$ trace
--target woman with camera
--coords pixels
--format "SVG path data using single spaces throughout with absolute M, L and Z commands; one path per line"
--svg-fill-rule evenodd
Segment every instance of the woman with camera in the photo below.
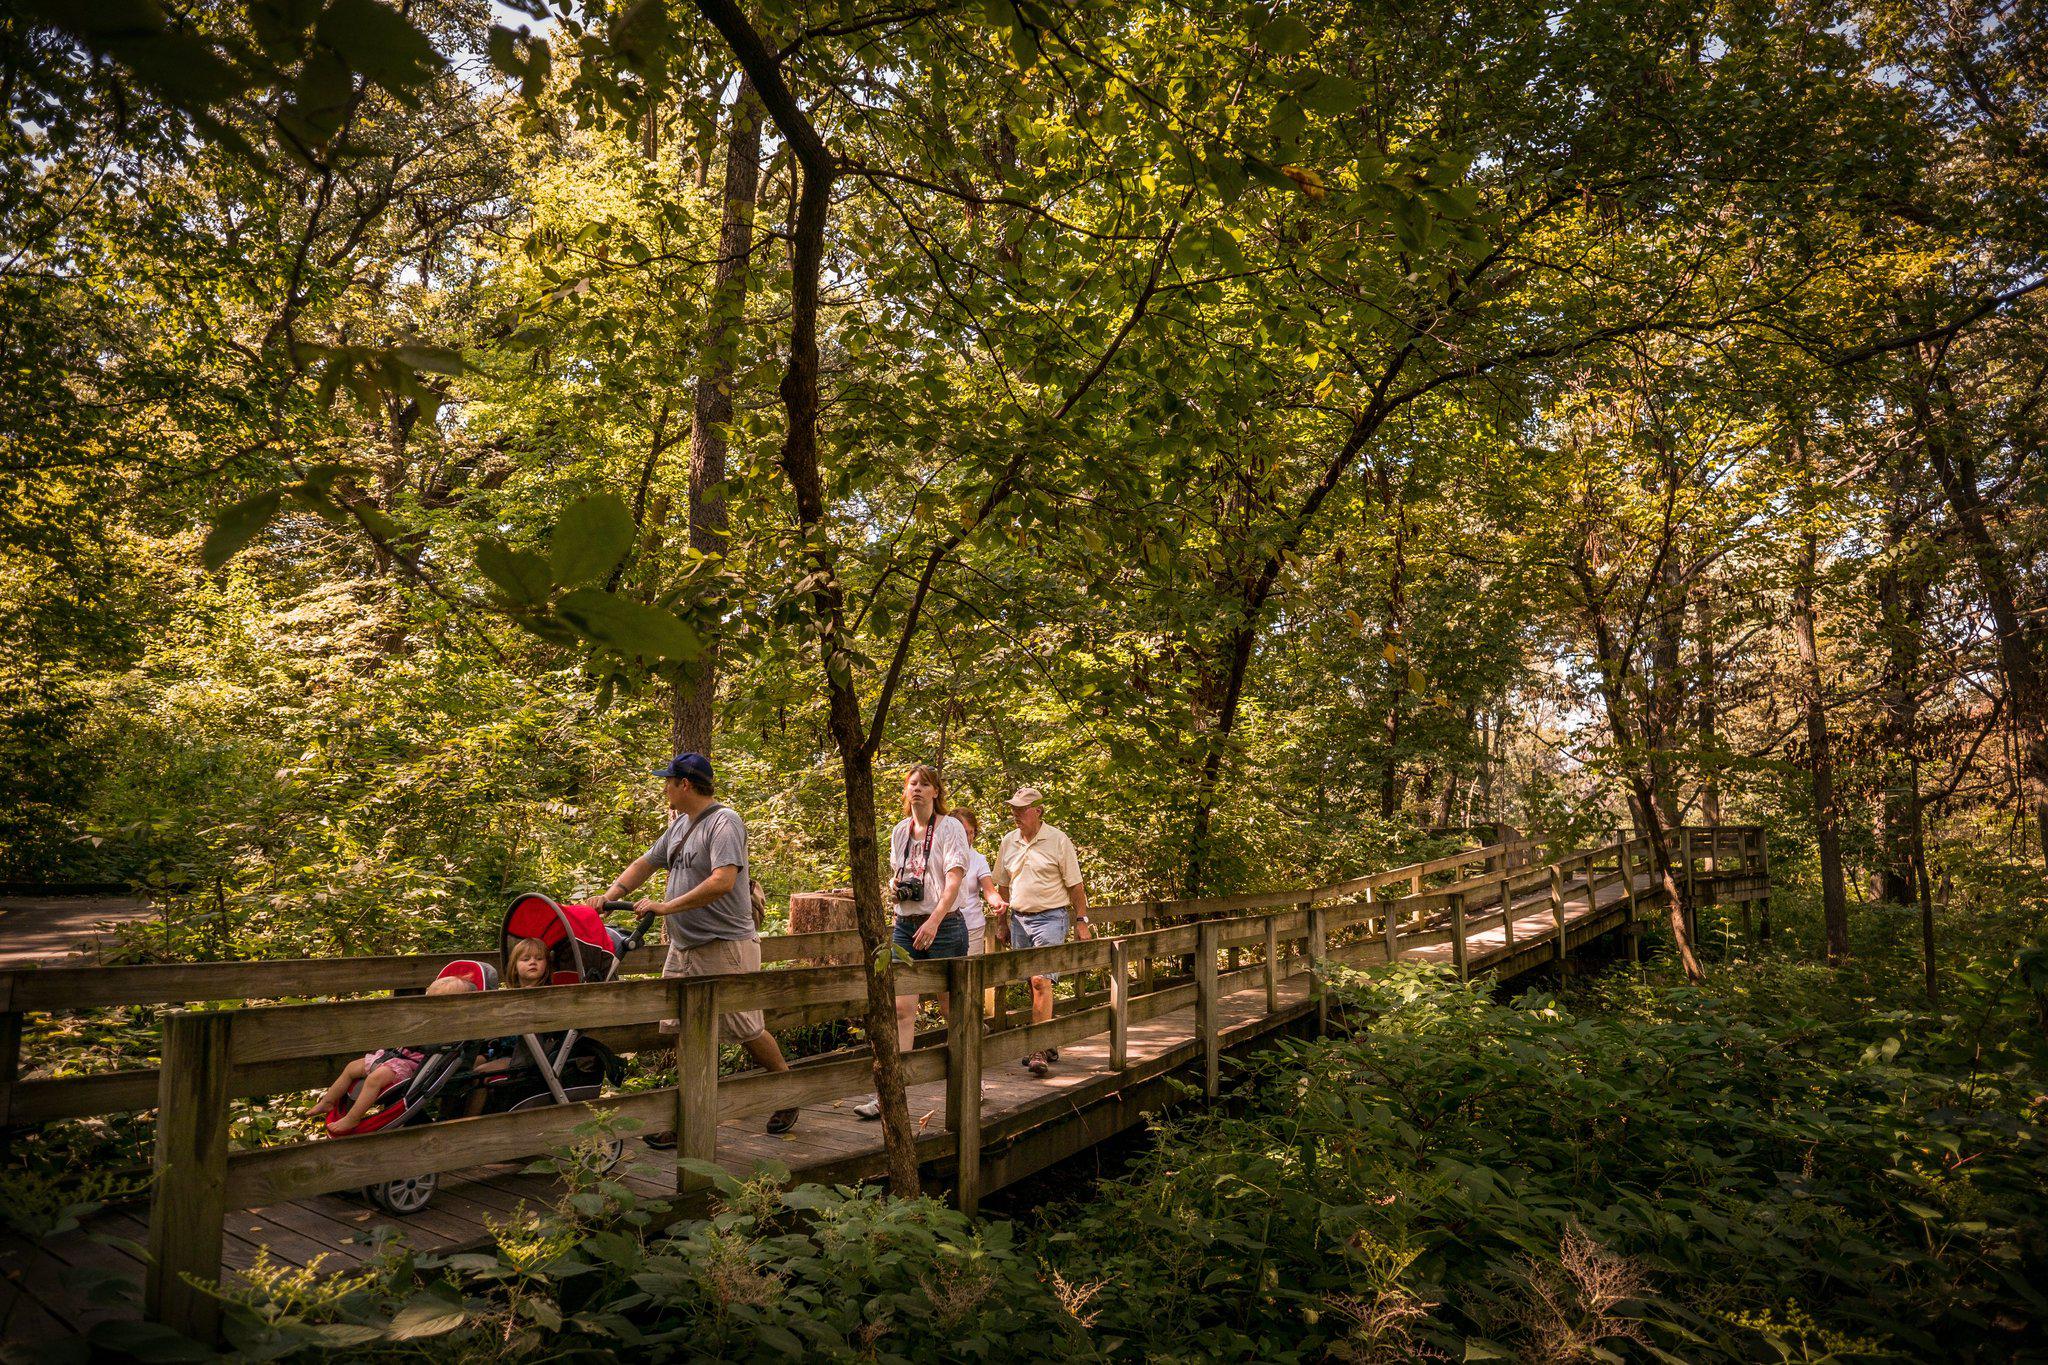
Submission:
M 916 961 L 968 956 L 969 940 L 966 922 L 956 907 L 970 855 L 965 832 L 957 819 L 945 814 L 943 779 L 934 767 L 917 763 L 907 773 L 903 790 L 904 817 L 891 832 L 890 857 L 895 914 L 892 944 Z M 898 1042 L 901 1052 L 910 1052 L 920 997 L 915 993 L 896 997 Z M 880 1118 L 879 1098 L 856 1105 L 855 1113 L 866 1120 Z

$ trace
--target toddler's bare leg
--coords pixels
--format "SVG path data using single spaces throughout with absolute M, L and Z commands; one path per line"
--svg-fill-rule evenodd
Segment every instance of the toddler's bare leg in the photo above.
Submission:
M 325 1114 L 338 1104 L 351 1086 L 363 1078 L 364 1062 L 360 1057 L 348 1064 L 337 1079 L 313 1105 L 303 1112 L 309 1117 Z
M 383 1092 L 397 1079 L 396 1072 L 387 1066 L 379 1066 L 366 1077 L 358 1091 L 356 1100 L 347 1113 L 330 1127 L 334 1134 L 346 1133 L 356 1127 L 374 1105 Z

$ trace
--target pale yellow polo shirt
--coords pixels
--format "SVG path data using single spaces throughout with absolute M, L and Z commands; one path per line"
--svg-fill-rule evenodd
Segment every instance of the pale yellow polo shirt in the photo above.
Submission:
M 1082 883 L 1077 853 L 1071 840 L 1058 828 L 1044 822 L 1035 837 L 1027 843 L 1020 831 L 1013 829 L 1003 837 L 993 875 L 1013 910 L 1026 913 L 1069 908 L 1068 888 Z

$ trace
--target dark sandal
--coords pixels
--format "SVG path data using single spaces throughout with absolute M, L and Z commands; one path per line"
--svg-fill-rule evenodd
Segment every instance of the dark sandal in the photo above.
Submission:
M 795 1108 L 788 1108 L 773 1112 L 766 1122 L 766 1132 L 771 1135 L 779 1135 L 787 1133 L 795 1127 L 798 1121 L 799 1110 Z

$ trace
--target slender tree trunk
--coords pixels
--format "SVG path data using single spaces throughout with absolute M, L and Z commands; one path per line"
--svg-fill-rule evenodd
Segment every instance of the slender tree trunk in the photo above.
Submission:
M 1939 986 L 1932 890 L 1926 864 L 1924 828 L 1924 808 L 1920 799 L 1918 762 L 1915 756 L 1909 767 L 1907 794 L 1910 818 L 1910 851 L 1921 924 L 1925 992 L 1930 1006 L 1939 1006 Z
M 1383 650 L 1388 652 L 1392 679 L 1383 724 L 1383 754 L 1380 787 L 1380 816 L 1390 821 L 1399 809 L 1401 798 L 1399 755 L 1407 677 L 1412 664 L 1405 650 L 1405 510 L 1382 462 L 1374 468 L 1374 482 L 1391 534 L 1388 567 L 1388 587 L 1382 627 Z
M 1659 804 L 1659 818 L 1668 829 L 1680 825 L 1681 797 L 1676 747 L 1682 720 L 1685 695 L 1683 672 L 1683 633 L 1686 593 L 1682 580 L 1683 572 L 1675 548 L 1664 556 L 1653 598 L 1653 628 L 1649 694 L 1645 712 L 1648 747 L 1647 759 L 1653 775 L 1652 790 Z
M 895 1023 L 895 970 L 889 954 L 880 882 L 872 755 L 855 686 L 843 587 L 836 571 L 836 556 L 825 528 L 827 509 L 817 450 L 819 403 L 818 313 L 827 221 L 838 163 L 784 81 L 777 60 L 733 0 L 696 0 L 699 9 L 730 46 L 800 165 L 801 181 L 791 228 L 790 350 L 780 389 L 788 421 L 780 461 L 791 487 L 811 569 L 810 603 L 819 628 L 820 661 L 828 698 L 828 730 L 839 753 L 844 780 L 849 870 L 864 961 L 881 965 L 865 973 L 867 1001 L 865 1020 L 881 1107 L 891 1192 L 908 1198 L 920 1190 L 915 1138 L 906 1107 Z
M 1708 826 L 1717 826 L 1723 821 L 1718 732 L 1717 624 L 1712 592 L 1703 587 L 1694 595 L 1697 626 L 1695 677 L 1695 716 L 1696 744 L 1702 756 L 1701 818 Z
M 755 211 L 759 189 L 762 110 L 751 79 L 743 75 L 730 115 L 719 242 L 710 306 L 699 348 L 699 375 L 695 390 L 690 441 L 689 492 L 689 538 L 693 551 L 723 557 L 728 541 L 726 479 L 727 429 L 733 414 L 732 388 L 737 367 L 736 333 L 743 316 L 750 280 Z M 712 752 L 718 653 L 716 634 L 707 634 L 704 655 L 676 685 L 672 700 L 673 752 Z
M 1792 627 L 1801 667 L 1801 691 L 1807 731 L 1809 767 L 1822 881 L 1823 912 L 1828 962 L 1837 964 L 1849 952 L 1846 889 L 1842 858 L 1826 694 L 1817 645 L 1815 595 L 1818 561 L 1818 533 L 1810 526 L 1805 533 L 1793 588 Z M 1792 438 L 1796 446 L 1801 443 L 1796 432 Z M 1797 457 L 1804 464 L 1803 450 Z
M 1673 866 L 1668 829 L 1655 788 L 1655 768 L 1649 757 L 1654 751 L 1639 722 L 1630 695 L 1628 662 L 1588 568 L 1580 563 L 1574 566 L 1581 594 L 1580 610 L 1591 630 L 1600 674 L 1600 691 L 1623 772 L 1625 791 L 1638 828 L 1651 846 L 1651 869 L 1661 886 L 1667 917 L 1682 970 L 1691 982 L 1705 979 L 1692 939 L 1684 887 Z
M 2024 801 L 2031 809 L 2042 852 L 2048 855 L 2048 665 L 2043 665 L 2048 648 L 2037 618 L 2022 617 L 2014 572 L 1992 529 L 1992 516 L 1983 498 L 1974 457 L 1963 447 L 1951 448 L 1946 429 L 1934 419 L 1926 394 L 1915 393 L 1913 410 L 1926 452 L 1981 584 L 1996 631 L 1999 654 L 2017 746 L 2016 757 Z M 1953 398 L 1938 372 L 1933 382 L 1952 411 Z
M 1901 451 L 1887 521 L 1885 559 L 1875 584 L 1883 649 L 1881 681 L 1883 709 L 1882 736 L 1884 786 L 1879 827 L 1880 895 L 1891 904 L 1908 905 L 1918 894 L 1912 841 L 1919 817 L 1916 778 L 1919 741 L 1919 683 L 1926 588 L 1903 561 L 1910 529 L 1908 495 L 1912 473 L 1906 452 Z

